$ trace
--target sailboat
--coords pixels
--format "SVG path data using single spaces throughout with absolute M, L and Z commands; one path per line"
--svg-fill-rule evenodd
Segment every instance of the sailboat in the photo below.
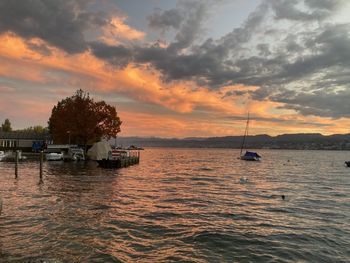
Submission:
M 242 154 L 243 150 L 245 146 L 246 137 L 248 137 L 249 121 L 249 113 L 248 111 L 248 116 L 246 126 L 244 135 L 240 151 L 240 158 L 241 160 L 250 161 L 260 161 L 261 157 L 258 153 L 246 150 L 245 154 Z

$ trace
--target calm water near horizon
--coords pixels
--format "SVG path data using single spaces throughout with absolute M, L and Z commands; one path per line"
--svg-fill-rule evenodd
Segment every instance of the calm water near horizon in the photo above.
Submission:
M 18 180 L 14 180 L 14 163 L 0 162 L 0 194 L 3 199 L 3 211 L 0 217 L 0 262 L 39 262 L 44 259 L 48 262 L 350 262 L 350 168 L 344 167 L 344 161 L 350 160 L 350 152 L 340 151 L 314 151 L 258 150 L 264 159 L 260 163 L 237 160 L 240 151 L 227 149 L 178 149 L 150 148 L 142 152 L 140 164 L 119 170 L 106 170 L 97 167 L 95 163 L 44 163 L 44 184 L 38 184 L 39 179 L 38 162 L 31 161 L 20 163 Z M 246 184 L 239 181 L 243 177 L 249 178 Z M 282 201 L 281 194 L 287 197 Z

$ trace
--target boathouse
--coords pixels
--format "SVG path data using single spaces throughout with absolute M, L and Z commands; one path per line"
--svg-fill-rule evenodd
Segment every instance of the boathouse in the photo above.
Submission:
M 24 152 L 29 152 L 41 150 L 45 144 L 48 144 L 51 140 L 49 133 L 40 133 L 28 132 L 16 131 L 6 132 L 0 131 L 0 151 L 18 150 L 22 150 Z

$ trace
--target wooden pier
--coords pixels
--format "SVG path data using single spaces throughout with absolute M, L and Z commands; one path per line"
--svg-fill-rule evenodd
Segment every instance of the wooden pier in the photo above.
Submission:
M 112 168 L 116 169 L 126 167 L 133 165 L 138 164 L 140 160 L 140 152 L 144 148 L 140 148 L 133 145 L 127 148 L 113 147 L 106 141 L 102 140 L 93 144 L 93 146 L 87 151 L 87 155 L 91 160 L 95 160 L 99 165 L 99 167 L 104 168 Z
M 134 165 L 139 163 L 139 156 L 131 156 L 129 157 L 124 157 L 113 160 L 106 160 L 108 159 L 99 160 L 97 161 L 100 167 L 105 168 L 112 168 L 116 169 L 126 167 L 130 167 L 128 166 Z
M 112 151 L 110 151 L 108 155 L 108 159 L 97 160 L 98 163 L 100 167 L 105 168 L 112 168 L 116 169 L 121 168 L 128 167 L 132 165 L 138 164 L 140 160 L 140 152 L 141 148 L 133 147 L 134 148 L 122 149 L 112 149 Z

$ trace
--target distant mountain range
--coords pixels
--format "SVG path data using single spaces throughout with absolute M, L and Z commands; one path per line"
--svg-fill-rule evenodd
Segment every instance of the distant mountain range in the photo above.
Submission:
M 246 147 L 252 149 L 259 149 L 263 148 L 268 149 L 305 149 L 316 150 L 320 149 L 333 150 L 350 150 L 350 134 L 338 134 L 326 136 L 316 133 L 307 133 L 303 134 L 286 134 L 275 136 L 264 135 L 248 136 L 246 139 Z M 167 147 L 190 148 L 240 148 L 244 136 L 227 136 L 225 137 L 219 137 L 197 138 L 195 137 L 179 139 L 175 138 L 140 137 L 117 137 L 117 144 L 126 147 L 131 145 L 135 145 L 141 147 Z M 115 144 L 115 139 L 111 140 L 111 144 Z

